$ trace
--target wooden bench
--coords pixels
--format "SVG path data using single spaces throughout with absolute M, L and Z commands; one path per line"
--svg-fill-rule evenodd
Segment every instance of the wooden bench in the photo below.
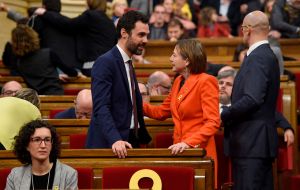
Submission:
M 75 91 L 77 92 L 73 92 L 76 94 L 79 90 L 84 89 L 90 89 L 91 85 L 91 78 L 78 78 L 70 77 L 70 79 L 66 82 L 62 83 L 64 89 L 66 94 L 69 94 L 69 92 Z M 18 76 L 4 76 L 0 77 L 0 85 L 2 85 L 7 82 L 13 80 L 18 82 L 21 83 L 22 86 L 25 87 L 27 86 L 24 81 L 22 77 Z
M 128 150 L 128 156 L 124 159 L 117 159 L 110 149 L 90 149 L 88 150 L 62 150 L 61 155 L 59 159 L 60 161 L 73 167 L 88 167 L 93 168 L 94 174 L 93 189 L 102 189 L 102 169 L 106 167 L 118 166 L 140 166 L 144 167 L 155 166 L 178 166 L 191 167 L 195 169 L 195 190 L 203 189 L 208 190 L 214 190 L 214 162 L 209 158 L 205 157 L 205 150 L 201 149 L 189 149 L 184 151 L 183 153 L 176 156 L 171 155 L 170 150 L 164 149 L 136 149 Z M 15 157 L 11 151 L 0 151 L 0 168 L 11 168 L 22 165 Z
M 56 129 L 61 138 L 62 142 L 62 148 L 69 148 L 69 136 L 72 134 L 80 134 L 87 133 L 90 121 L 91 120 L 85 119 L 87 120 L 67 119 L 46 119 L 49 123 L 53 125 Z M 148 146 L 149 147 L 154 147 L 155 137 L 157 133 L 173 132 L 174 124 L 172 119 L 170 118 L 163 121 L 160 121 L 152 119 L 146 118 L 145 120 L 145 124 L 147 129 L 149 133 L 152 138 L 152 140 Z
M 220 38 L 216 39 L 208 38 L 200 38 L 199 40 L 202 44 L 206 52 L 209 61 L 216 62 L 232 61 L 235 49 L 238 45 L 242 43 L 242 37 L 237 37 L 235 38 Z M 155 63 L 160 62 L 168 62 L 169 58 L 174 50 L 175 44 L 174 42 L 164 41 L 161 40 L 153 41 L 150 40 L 146 46 L 145 58 L 150 61 Z M 293 57 L 299 58 L 300 52 L 300 39 L 280 39 L 279 41 L 283 54 L 283 55 Z
M 48 119 L 51 111 L 54 110 L 64 110 L 74 106 L 74 101 L 76 97 L 75 95 L 65 95 L 61 96 L 49 95 L 40 95 L 41 105 L 40 109 L 43 117 L 44 119 Z M 166 96 L 151 96 L 150 99 L 151 104 L 159 104 L 163 101 Z

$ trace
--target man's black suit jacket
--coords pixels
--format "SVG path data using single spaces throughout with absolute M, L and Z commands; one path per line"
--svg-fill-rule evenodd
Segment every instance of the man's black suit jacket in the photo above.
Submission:
M 275 157 L 277 153 L 277 148 L 278 140 L 275 122 L 276 100 L 279 92 L 280 80 L 279 68 L 276 57 L 270 48 L 269 44 L 262 44 L 252 51 L 248 57 L 246 57 L 235 79 L 232 94 L 232 106 L 226 109 L 224 109 L 221 115 L 222 120 L 225 124 L 224 141 L 224 150 L 225 154 L 234 157 L 251 157 L 262 158 Z

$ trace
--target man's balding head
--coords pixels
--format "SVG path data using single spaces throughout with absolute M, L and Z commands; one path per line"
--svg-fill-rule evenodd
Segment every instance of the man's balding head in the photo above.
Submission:
M 7 82 L 3 85 L 1 93 L 1 96 L 14 96 L 18 90 L 22 89 L 22 87 L 20 83 L 16 81 L 10 81 L 8 82 Z
M 169 92 L 171 88 L 171 80 L 169 76 L 165 73 L 161 71 L 156 71 L 150 75 L 148 81 L 148 86 L 150 94 L 151 95 L 167 95 Z
M 92 97 L 91 90 L 89 89 L 83 89 L 85 90 L 81 90 L 78 94 L 75 101 L 74 100 L 75 106 L 75 110 L 77 120 L 78 119 L 89 119 L 91 118 L 92 110 Z
M 250 45 L 249 46 L 258 41 L 265 40 L 267 40 L 268 34 L 270 29 L 269 22 L 267 15 L 260 11 L 253 11 L 246 15 L 243 21 L 242 28 L 244 40 L 246 42 Z

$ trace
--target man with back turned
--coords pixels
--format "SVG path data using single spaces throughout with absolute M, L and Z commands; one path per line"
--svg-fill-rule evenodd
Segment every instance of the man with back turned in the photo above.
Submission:
M 279 68 L 277 60 L 268 43 L 267 38 L 269 30 L 269 24 L 267 16 L 258 10 L 250 13 L 244 18 L 242 26 L 243 38 L 244 42 L 249 45 L 249 49 L 240 69 L 234 81 L 230 107 L 224 108 L 221 117 L 225 127 L 224 136 L 224 148 L 225 154 L 229 155 L 232 159 L 234 185 L 234 189 L 239 190 L 252 190 L 257 189 L 269 190 L 273 189 L 272 163 L 277 153 L 277 133 L 275 123 L 276 102 L 279 90 L 280 80 Z

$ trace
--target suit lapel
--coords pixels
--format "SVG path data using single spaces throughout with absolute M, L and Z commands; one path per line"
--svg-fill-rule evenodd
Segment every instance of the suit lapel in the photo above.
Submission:
M 177 95 L 176 100 L 177 108 L 179 107 L 181 103 L 187 96 L 195 86 L 195 85 L 198 81 L 199 79 L 199 75 L 190 75 L 188 79 L 187 79 Z M 183 78 L 181 75 L 181 79 L 180 82 Z M 180 84 L 179 85 L 180 87 Z

